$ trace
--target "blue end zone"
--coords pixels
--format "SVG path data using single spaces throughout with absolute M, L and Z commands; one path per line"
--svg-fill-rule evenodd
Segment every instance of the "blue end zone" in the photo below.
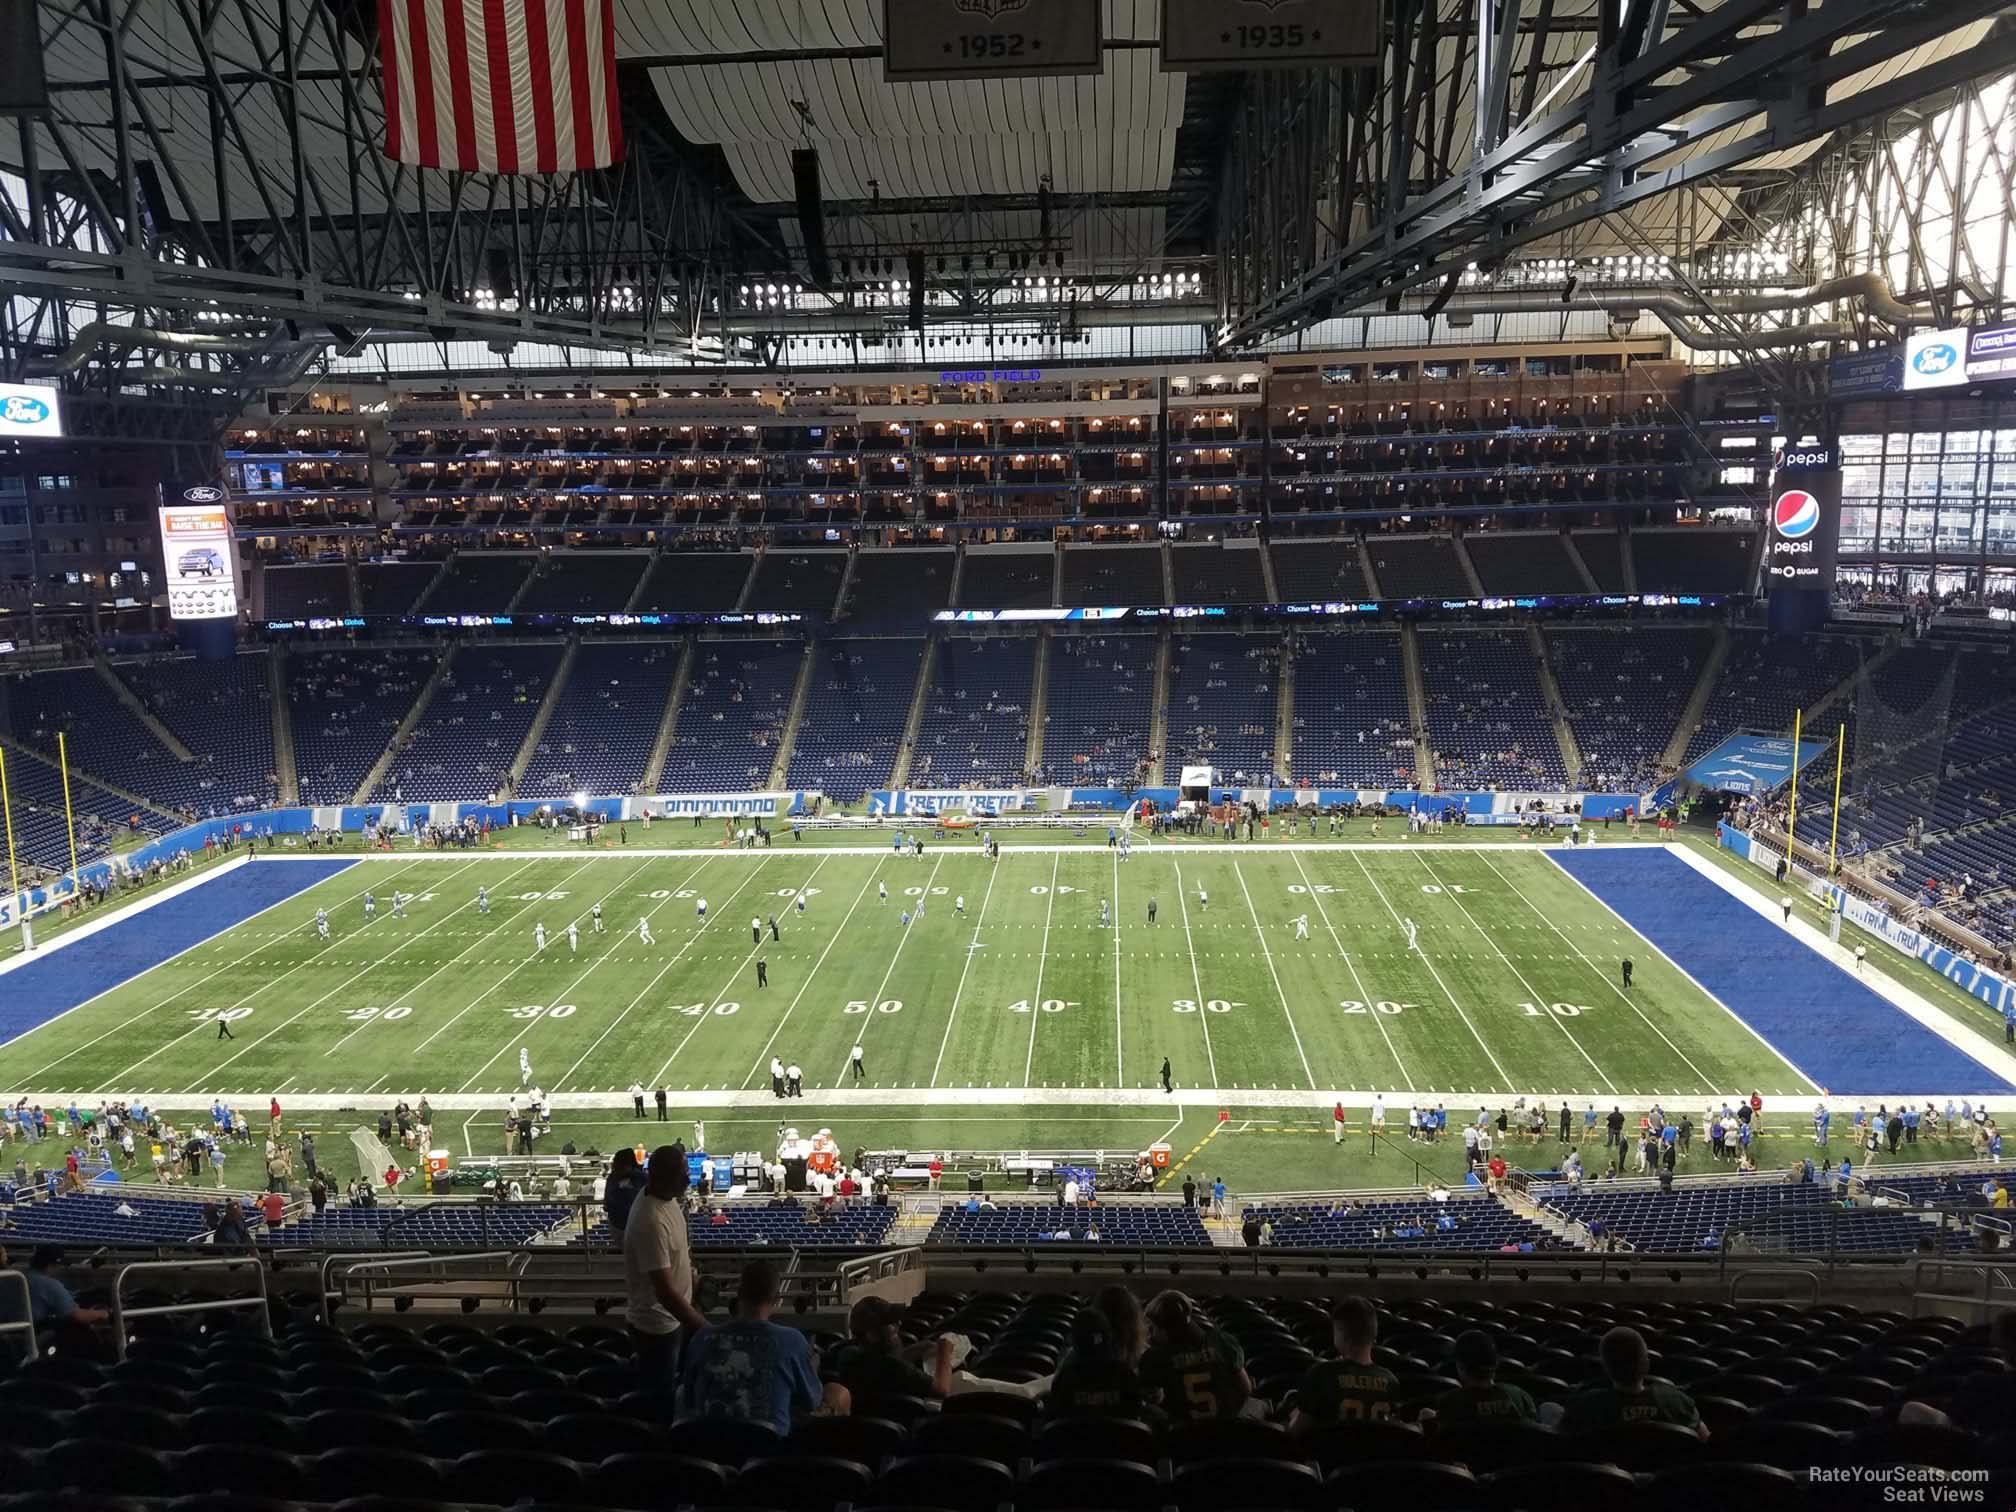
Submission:
M 261 912 L 356 865 L 355 860 L 251 862 L 176 897 L 149 907 L 77 944 L 56 949 L 0 978 L 0 1040 L 1 1045 Z
M 1818 954 L 1788 941 L 1784 931 L 1674 856 L 1642 851 L 1549 851 L 1554 862 L 1593 892 L 1787 1058 L 1834 1096 L 1869 1096 L 2006 1093 L 2013 1087 Z

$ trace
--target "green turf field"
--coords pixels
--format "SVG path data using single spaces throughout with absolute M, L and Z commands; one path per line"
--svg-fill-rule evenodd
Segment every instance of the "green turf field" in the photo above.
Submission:
M 603 1103 L 634 1081 L 669 1085 L 681 1113 L 768 1102 L 770 1056 L 802 1064 L 807 1092 L 933 1111 L 1056 1105 L 1107 1118 L 1158 1101 L 1164 1056 L 1182 1097 L 1314 1113 L 1340 1094 L 1382 1094 L 1401 1117 L 1409 1100 L 1611 1099 L 1629 1106 L 1761 1088 L 1768 1098 L 1812 1093 L 1781 1059 L 1536 851 L 1523 848 L 1139 845 L 1125 864 L 1103 846 L 1023 844 L 990 863 L 969 840 L 942 841 L 918 861 L 808 839 L 760 851 L 376 857 L 0 1049 L 0 1086 L 90 1096 L 141 1093 L 156 1101 L 341 1095 L 372 1107 L 396 1093 L 492 1103 L 520 1088 L 519 1051 L 562 1106 Z M 318 941 L 310 921 L 318 904 L 331 912 L 332 939 Z M 404 921 L 388 916 L 394 888 L 416 894 Z M 378 917 L 367 924 L 358 897 L 367 885 L 380 897 Z M 857 1093 L 848 1060 L 858 1041 L 867 1071 Z M 1631 955 L 1637 986 L 1620 990 L 1616 963 Z M 217 1039 L 218 1011 L 229 1012 L 235 1041 Z M 588 910 L 600 901 L 608 928 L 592 934 Z M 487 917 L 473 903 L 480 883 L 493 898 Z

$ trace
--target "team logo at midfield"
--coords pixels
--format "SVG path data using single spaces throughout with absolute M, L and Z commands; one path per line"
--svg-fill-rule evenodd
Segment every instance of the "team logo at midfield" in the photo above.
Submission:
M 1820 519 L 1820 503 L 1811 493 L 1797 489 L 1789 489 L 1779 495 L 1774 507 L 1773 524 L 1777 535 L 1783 539 L 1796 540 L 1810 535 L 1818 526 Z
M 989 21 L 997 20 L 1003 16 L 1026 9 L 1030 0 L 954 0 L 956 9 L 964 13 L 977 15 Z

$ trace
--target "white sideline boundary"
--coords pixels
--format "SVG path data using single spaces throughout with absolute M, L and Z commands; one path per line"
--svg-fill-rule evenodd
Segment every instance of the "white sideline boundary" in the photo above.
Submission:
M 756 860 L 792 855 L 896 859 L 886 843 L 870 845 L 824 846 L 797 844 L 744 848 L 722 844 L 668 848 L 630 846 L 578 851 L 566 848 L 469 850 L 458 848 L 353 852 L 337 851 L 332 855 L 372 863 L 493 859 L 567 859 L 614 862 L 629 858 L 686 858 L 699 854 Z M 1265 856 L 1274 853 L 1483 851 L 1488 852 L 1542 853 L 1551 849 L 1572 849 L 1558 841 L 1428 841 L 1395 836 L 1392 841 L 1274 841 L 1230 842 L 1221 840 L 1136 842 L 1134 857 L 1150 859 L 1205 854 Z M 1002 856 L 1101 853 L 1108 847 L 1090 839 L 1082 843 L 1002 844 Z M 926 857 L 986 859 L 978 846 L 958 846 L 956 838 L 977 836 L 976 830 L 953 831 L 926 847 Z M 1600 850 L 1677 850 L 1673 843 L 1620 840 L 1602 843 Z M 329 860 L 330 855 L 268 853 L 258 856 L 259 863 Z

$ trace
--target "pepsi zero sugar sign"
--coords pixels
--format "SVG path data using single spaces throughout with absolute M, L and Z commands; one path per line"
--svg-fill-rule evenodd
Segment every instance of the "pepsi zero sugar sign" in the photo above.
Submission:
M 1775 474 L 1764 561 L 1764 589 L 1768 593 L 1789 589 L 1832 594 L 1840 507 L 1840 477 L 1837 455 L 1832 447 L 1800 446 L 1783 450 Z

